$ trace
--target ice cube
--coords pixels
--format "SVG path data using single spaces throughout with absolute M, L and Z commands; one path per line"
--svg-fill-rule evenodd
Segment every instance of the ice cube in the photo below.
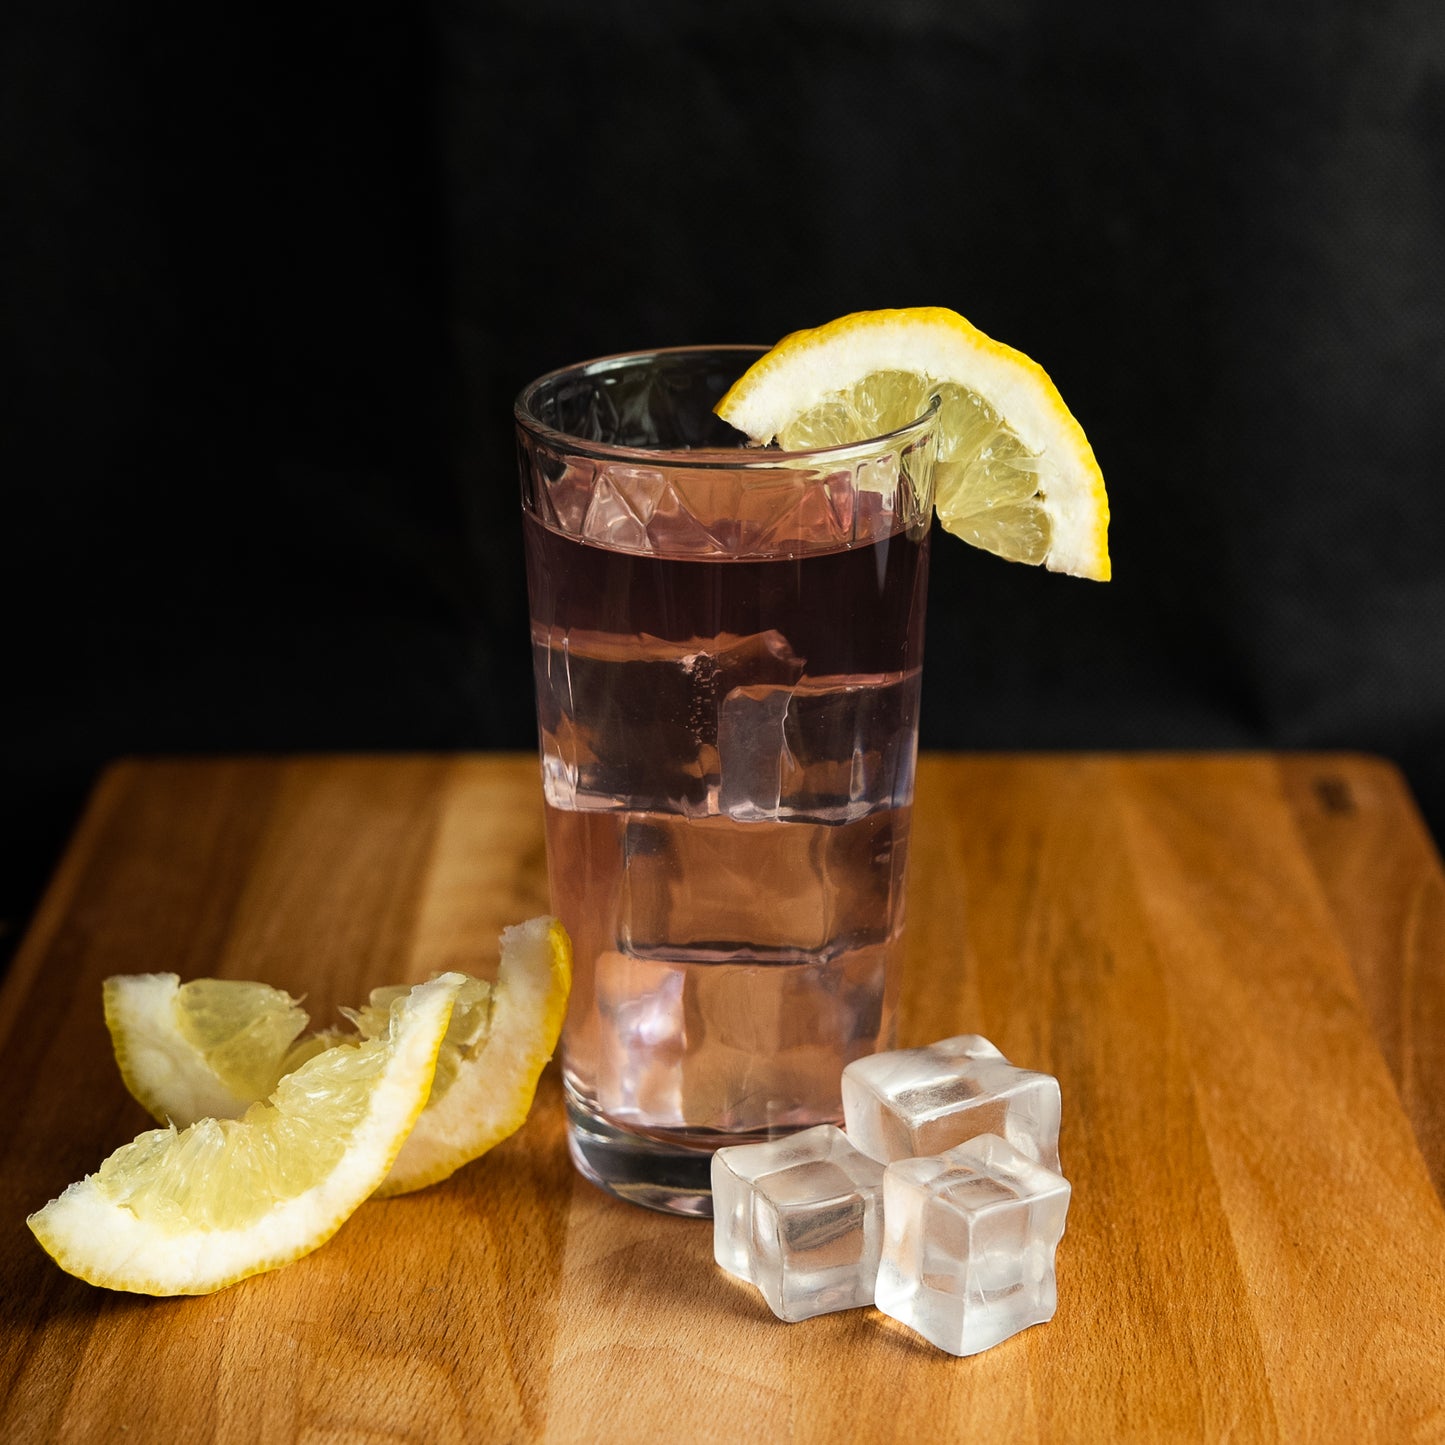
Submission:
M 872 1304 L 882 1235 L 881 1195 L 884 1167 L 855 1150 L 841 1130 L 832 1125 L 821 1125 L 775 1141 L 719 1148 L 712 1160 L 715 1259 L 722 1268 L 758 1287 L 773 1313 L 785 1321 L 798 1321 L 824 1313 Z
M 545 791 L 553 806 L 569 809 L 655 809 L 701 815 L 713 809 L 718 785 L 719 700 L 746 682 L 779 683 L 798 678 L 803 666 L 777 630 L 742 636 L 732 634 L 671 640 L 644 633 L 624 634 L 535 625 L 531 631 Z
M 846 1131 L 854 1145 L 881 1162 L 939 1154 L 985 1132 L 1000 1135 L 1022 1153 L 1056 1172 L 1059 1168 L 1060 1087 L 1053 1076 L 1015 1067 L 986 1038 L 964 1034 L 923 1047 L 877 1053 L 851 1062 L 843 1071 L 842 1090 Z
M 839 1063 L 875 1047 L 886 1020 L 884 950 L 862 949 L 838 960 L 770 964 L 687 962 L 608 951 L 598 955 L 595 974 L 596 1088 L 599 1107 L 613 1120 L 641 1129 L 690 1127 L 728 1133 L 797 1129 L 839 1116 Z
M 767 820 L 778 817 L 782 785 L 782 759 L 786 748 L 784 729 L 795 690 L 790 686 L 752 686 L 738 688 L 724 698 L 719 715 L 718 739 L 720 763 L 719 811 L 741 821 Z
M 620 906 L 620 937 L 629 951 L 641 956 L 704 962 L 795 962 L 832 960 L 856 949 L 886 943 L 896 928 L 908 840 L 907 820 L 892 811 L 865 816 L 847 827 L 801 821 L 775 825 L 741 825 L 727 818 L 632 814 L 624 828 L 625 875 Z
M 915 669 L 905 673 L 809 677 L 781 686 L 753 680 L 722 695 L 717 738 L 720 762 L 719 810 L 743 822 L 787 817 L 836 822 L 911 803 L 920 672 Z
M 1071 1186 L 1061 1175 L 1029 1158 L 997 1135 L 983 1134 L 936 1157 L 899 1160 L 888 1165 L 884 1177 L 884 1238 L 876 1285 L 876 1306 L 951 1354 L 968 1355 L 987 1349 L 1029 1326 L 1051 1320 L 1057 1305 L 1055 1254 L 1065 1226 Z

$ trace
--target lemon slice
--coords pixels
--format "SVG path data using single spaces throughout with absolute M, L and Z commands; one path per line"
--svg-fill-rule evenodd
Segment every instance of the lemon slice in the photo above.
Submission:
M 463 975 L 446 973 L 395 1002 L 384 1038 L 326 1049 L 283 1079 L 269 1099 L 252 1106 L 240 1120 L 203 1119 L 185 1130 L 154 1129 L 113 1153 L 95 1173 L 74 1184 L 27 1220 L 43 1247 L 65 1271 L 105 1288 L 156 1295 L 204 1294 L 299 1258 L 328 1240 L 383 1179 L 428 1098 L 437 1058 Z
M 986 336 L 958 314 L 943 307 L 856 312 L 814 329 L 793 332 L 755 362 L 718 403 L 716 413 L 757 443 L 804 450 L 861 441 L 895 430 L 922 415 L 935 395 L 939 400 L 934 504 L 942 526 L 962 540 L 1011 560 L 1103 581 L 1111 575 L 1107 538 L 1109 509 L 1104 482 L 1091 446 L 1044 370 L 1027 356 Z
M 183 983 L 174 972 L 111 976 L 103 984 L 104 1011 L 116 1059 L 128 1091 L 161 1123 L 173 1122 L 183 1127 L 203 1117 L 236 1118 L 254 1101 L 270 1096 L 283 1074 L 303 1061 L 293 1053 L 295 1042 L 309 1021 L 299 1002 L 284 991 L 259 982 L 202 978 Z
M 516 1132 L 528 1117 L 542 1071 L 555 1049 L 564 1020 L 571 983 L 572 946 L 560 921 L 543 916 L 502 931 L 497 979 L 493 987 L 471 980 L 481 992 L 463 993 L 442 1049 L 430 1099 L 377 1194 L 382 1197 L 410 1192 L 442 1180 Z M 389 1003 L 392 990 L 381 990 L 355 1019 L 363 1036 L 370 1036 L 378 1020 L 377 1006 Z

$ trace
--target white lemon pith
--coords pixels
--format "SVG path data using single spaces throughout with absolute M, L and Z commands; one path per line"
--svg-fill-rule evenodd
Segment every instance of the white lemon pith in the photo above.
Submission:
M 202 1119 L 188 1128 L 152 1130 L 112 1154 L 95 1173 L 74 1184 L 27 1220 L 43 1247 L 68 1272 L 99 1286 L 156 1295 L 204 1294 L 304 1256 L 329 1239 L 384 1178 L 428 1098 L 438 1053 L 464 976 L 452 972 L 415 988 L 394 1004 L 385 1037 L 324 1050 L 283 1079 L 269 1099 L 252 1105 L 240 1120 Z
M 1104 482 L 1091 446 L 1044 369 L 1027 356 L 985 335 L 958 314 L 943 307 L 856 312 L 820 327 L 791 333 L 752 365 L 715 407 L 719 416 L 757 443 L 802 449 L 858 442 L 903 427 L 924 413 L 932 396 L 939 397 L 935 483 L 936 509 L 942 526 L 963 540 L 1012 560 L 1104 581 L 1112 572 L 1107 545 L 1109 510 Z

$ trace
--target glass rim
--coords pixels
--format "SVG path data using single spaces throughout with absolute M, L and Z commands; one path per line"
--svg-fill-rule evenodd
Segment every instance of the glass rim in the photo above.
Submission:
M 514 400 L 513 415 L 517 425 L 536 438 L 593 460 L 724 470 L 762 470 L 821 458 L 827 463 L 844 462 L 906 445 L 914 435 L 922 436 L 937 417 L 941 399 L 933 394 L 925 411 L 898 428 L 859 441 L 792 450 L 743 442 L 736 448 L 655 448 L 633 447 L 582 438 L 541 421 L 530 409 L 530 402 L 543 387 L 559 379 L 660 357 L 735 352 L 757 358 L 773 348 L 737 342 L 711 345 L 685 345 L 618 352 L 559 367 L 538 376 L 524 386 Z

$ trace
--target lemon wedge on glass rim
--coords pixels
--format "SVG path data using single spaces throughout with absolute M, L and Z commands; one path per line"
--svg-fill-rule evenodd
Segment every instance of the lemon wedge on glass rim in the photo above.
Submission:
M 939 400 L 934 508 L 943 527 L 966 542 L 1011 560 L 1103 581 L 1112 573 L 1107 543 L 1109 509 L 1104 480 L 1088 440 L 1043 368 L 1024 354 L 992 339 L 950 309 L 933 307 L 855 312 L 821 326 L 791 333 L 755 362 L 716 405 L 717 414 L 756 443 L 800 450 L 858 442 L 893 431 L 923 415 L 935 395 Z
M 375 989 L 361 1009 L 342 1009 L 355 1031 L 329 1029 L 299 1037 L 309 1021 L 299 1002 L 280 989 L 247 980 L 196 979 L 183 984 L 175 974 L 117 975 L 104 981 L 105 1013 L 117 1062 L 128 1091 L 159 1121 L 185 1126 L 202 1117 L 236 1118 L 321 1049 L 383 1037 L 396 1002 L 409 992 L 406 984 Z M 542 915 L 502 931 L 496 982 L 462 976 L 447 1032 L 441 1045 L 427 1103 L 377 1193 L 382 1197 L 413 1191 L 445 1178 L 518 1130 L 528 1115 L 541 1074 L 559 1039 L 571 985 L 572 942 L 558 919 Z
M 202 1295 L 300 1258 L 328 1240 L 381 1183 L 426 1103 L 440 1049 L 464 975 L 449 973 L 409 990 L 392 1007 L 384 1035 L 360 1044 L 326 1048 L 281 1080 L 275 1091 L 236 1120 L 201 1119 L 189 1127 L 151 1130 L 109 1155 L 98 1171 L 73 1184 L 26 1221 L 45 1250 L 64 1270 L 98 1286 L 153 1295 Z

